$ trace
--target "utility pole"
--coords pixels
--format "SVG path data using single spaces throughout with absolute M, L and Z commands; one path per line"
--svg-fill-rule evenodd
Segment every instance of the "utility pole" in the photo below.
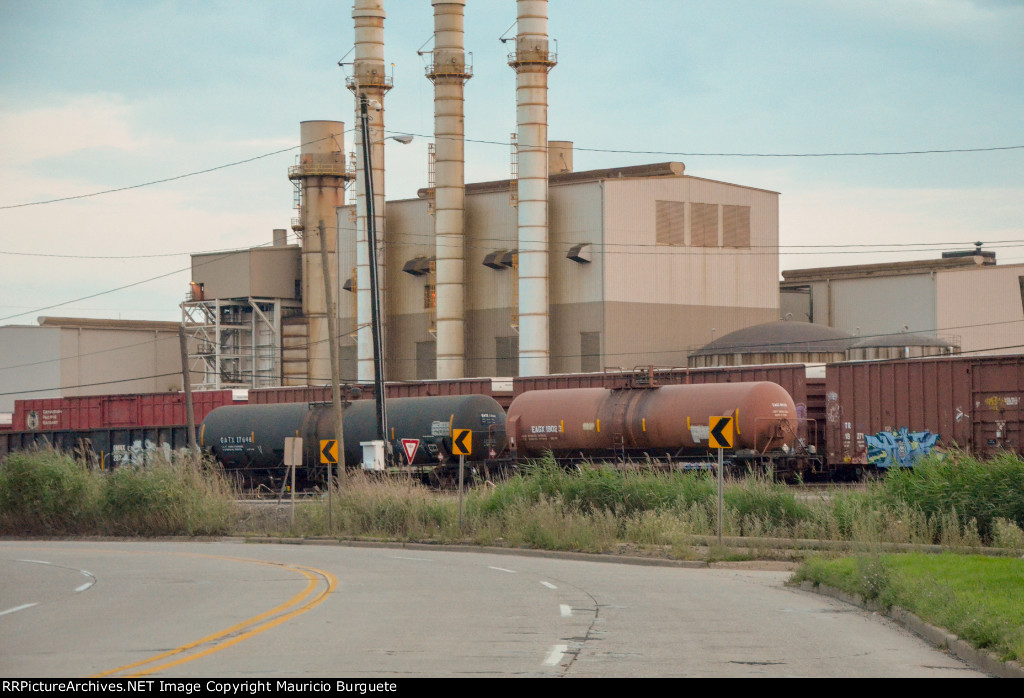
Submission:
M 191 378 L 188 364 L 187 343 L 183 324 L 178 329 L 181 359 L 182 366 L 183 386 L 185 397 L 185 404 L 187 424 L 187 433 L 190 451 L 198 457 L 199 451 L 196 439 L 195 418 L 191 387 Z
M 371 301 L 371 325 L 375 368 L 374 375 L 378 433 L 378 437 L 384 444 L 384 454 L 387 466 L 391 463 L 391 445 L 387 433 L 387 421 L 385 399 L 384 361 L 382 341 L 381 315 L 377 258 L 377 244 L 376 235 L 371 152 L 368 107 L 368 99 L 364 93 L 360 98 L 361 126 L 363 158 L 363 167 L 365 182 L 366 219 Z
M 336 326 L 337 321 L 329 267 L 329 260 L 327 248 L 324 221 L 320 220 L 318 228 L 321 258 L 322 262 L 328 325 L 329 343 L 332 378 L 332 399 L 336 425 L 336 437 L 339 455 L 337 464 L 339 485 L 344 482 L 345 474 L 345 450 L 343 428 L 343 414 L 340 393 L 340 366 L 337 343 L 338 337 Z M 332 477 L 329 476 L 329 492 L 332 485 Z

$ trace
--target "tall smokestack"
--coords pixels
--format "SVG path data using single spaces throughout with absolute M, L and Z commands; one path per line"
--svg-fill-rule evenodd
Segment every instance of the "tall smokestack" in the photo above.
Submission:
M 548 225 L 547 89 L 549 72 L 556 63 L 556 55 L 549 51 L 547 0 L 517 0 L 517 29 L 515 53 L 509 56 L 509 63 L 517 73 L 518 210 L 519 324 L 519 372 L 520 376 L 543 375 L 549 373 L 550 355 L 549 342 Z
M 384 115 L 384 96 L 392 86 L 392 79 L 385 74 L 383 32 L 385 14 L 382 0 L 355 0 L 353 11 L 355 34 L 353 74 L 346 83 L 355 96 L 356 125 L 361 123 L 360 100 L 364 97 L 369 100 L 369 144 L 363 143 L 360 127 L 355 129 L 357 150 L 356 192 L 357 228 L 356 237 L 357 259 L 357 322 L 358 380 L 371 383 L 374 379 L 374 355 L 371 328 L 371 308 L 369 258 L 367 230 L 363 147 L 369 147 L 372 167 L 373 204 L 377 245 L 378 283 L 383 317 L 387 317 L 385 262 Z
M 336 121 L 305 121 L 300 124 L 300 152 L 298 164 L 289 169 L 289 177 L 298 189 L 298 216 L 291 225 L 302 238 L 302 304 L 307 326 L 305 383 L 326 382 L 331 376 L 326 298 L 320 251 L 319 224 L 322 220 L 328 233 L 325 237 L 330 266 L 335 276 L 330 281 L 337 289 L 336 222 L 336 208 L 344 204 L 344 185 L 350 174 L 345 172 L 344 135 L 344 123 Z M 298 347 L 284 347 L 291 353 L 298 351 Z M 301 366 L 301 354 L 295 354 L 296 358 Z
M 435 187 L 436 293 L 436 345 L 437 379 L 448 379 L 465 377 L 464 229 L 465 182 L 464 177 L 464 84 L 471 77 L 472 67 L 466 65 L 463 28 L 465 0 L 432 0 L 435 30 L 432 60 L 426 75 L 434 83 L 436 183 Z

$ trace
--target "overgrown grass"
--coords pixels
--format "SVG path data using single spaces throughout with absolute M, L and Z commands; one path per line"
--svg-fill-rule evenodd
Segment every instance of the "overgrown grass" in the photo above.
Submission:
M 233 494 L 217 469 L 196 461 L 156 462 L 142 468 L 120 468 L 111 473 L 92 473 L 69 458 L 53 452 L 11 454 L 0 466 L 0 532 L 29 534 L 200 535 L 230 532 L 493 543 L 555 549 L 605 551 L 626 545 L 655 548 L 676 556 L 692 556 L 693 537 L 713 535 L 717 528 L 717 484 L 710 472 L 668 473 L 639 468 L 624 470 L 593 465 L 567 472 L 549 458 L 531 465 L 509 481 L 467 492 L 461 530 L 456 497 L 406 482 L 353 477 L 332 498 L 330 517 L 324 499 L 298 507 L 296 519 L 237 516 L 231 502 Z M 861 491 L 834 489 L 818 497 L 807 496 L 762 476 L 726 479 L 722 528 L 726 536 L 816 539 L 877 544 L 899 543 L 938 544 L 959 549 L 991 545 L 1024 551 L 1024 463 L 1008 455 L 986 464 L 954 453 L 942 461 L 926 461 L 913 470 L 896 470 Z
M 903 554 L 899 555 L 869 555 L 832 560 L 817 558 L 808 561 L 794 576 L 794 582 L 806 580 L 837 587 L 879 601 L 884 607 L 901 606 L 930 623 L 944 628 L 970 642 L 973 646 L 990 650 L 1005 660 L 1024 659 L 1024 560 L 983 556 Z
M 984 462 L 962 453 L 953 453 L 942 459 L 931 457 L 924 460 L 912 469 L 895 469 L 884 479 L 880 494 L 883 501 L 891 507 L 901 502 L 912 505 L 930 517 L 953 515 L 962 527 L 973 521 L 982 539 L 992 539 L 996 518 L 1014 522 L 1019 526 L 1024 526 L 1024 462 L 1009 452 Z
M 193 457 L 176 455 L 169 461 L 161 456 L 154 457 L 144 466 L 123 466 L 111 471 L 91 471 L 71 457 L 53 450 L 12 453 L 0 465 L 0 533 L 7 535 L 125 535 L 153 536 L 168 535 L 221 535 L 229 532 L 236 517 L 233 490 L 216 465 Z

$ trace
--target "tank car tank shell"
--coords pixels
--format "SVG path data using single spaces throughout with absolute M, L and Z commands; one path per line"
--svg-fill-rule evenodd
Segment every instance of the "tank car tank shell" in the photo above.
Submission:
M 748 382 L 666 386 L 644 389 L 620 389 L 592 388 L 528 391 L 516 397 L 510 406 L 507 418 L 509 445 L 518 457 L 536 457 L 549 450 L 556 454 L 599 456 L 612 452 L 631 451 L 656 457 L 708 451 L 709 417 L 714 416 L 733 416 L 735 420 L 734 450 L 747 449 L 766 452 L 793 445 L 797 423 L 796 407 L 790 395 L 779 385 L 769 382 Z
M 222 407 L 212 411 L 202 423 L 200 434 L 201 446 L 209 449 L 225 468 L 272 469 L 281 467 L 283 462 L 284 438 L 297 436 L 303 438 L 303 459 L 306 466 L 320 464 L 319 441 L 335 439 L 333 410 L 330 405 L 311 403 L 274 404 Z M 420 439 L 414 464 L 438 463 L 438 448 L 450 451 L 450 429 L 471 429 L 473 433 L 471 460 L 488 459 L 490 449 L 500 452 L 504 447 L 505 412 L 493 398 L 482 395 L 395 398 L 387 400 L 389 435 L 396 455 L 402 456 L 401 439 Z M 343 414 L 346 465 L 354 465 L 362 462 L 361 442 L 377 439 L 377 424 L 375 404 L 373 400 L 359 400 L 347 405 Z

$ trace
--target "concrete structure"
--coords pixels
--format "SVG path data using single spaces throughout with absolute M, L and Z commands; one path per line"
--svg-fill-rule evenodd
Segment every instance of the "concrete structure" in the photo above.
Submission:
M 330 380 L 330 361 L 306 361 L 307 329 L 327 325 L 325 310 L 313 316 L 315 323 L 307 324 L 310 316 L 304 316 L 300 294 L 309 281 L 303 276 L 312 269 L 314 289 L 323 299 L 323 279 L 319 245 L 313 258 L 295 245 L 277 244 L 271 247 L 260 247 L 223 253 L 196 254 L 192 256 L 192 281 L 188 297 L 182 305 L 182 322 L 190 338 L 188 359 L 193 378 L 193 389 L 248 388 L 325 382 Z M 325 329 L 321 345 L 324 351 L 329 350 Z M 274 241 L 283 243 L 282 231 L 275 231 Z M 337 235 L 329 235 L 329 245 L 334 246 Z M 325 222 L 325 227 L 334 227 L 332 218 Z M 324 373 L 310 373 L 310 367 Z
M 1016 354 L 1024 350 L 1024 265 L 997 266 L 994 254 L 980 250 L 959 255 L 944 255 L 943 259 L 783 271 L 780 288 L 782 315 L 836 328 L 868 340 L 873 337 L 884 343 L 884 338 L 906 333 L 939 339 L 965 353 Z M 863 358 L 882 358 L 887 352 L 864 352 Z M 911 346 L 897 338 L 898 346 Z
M 435 193 L 436 285 L 436 345 L 437 377 L 446 379 L 464 377 L 464 216 L 465 194 L 464 167 L 464 83 L 471 77 L 472 69 L 467 63 L 464 49 L 463 26 L 465 0 L 433 0 L 435 26 L 434 47 L 427 75 L 434 85 L 435 125 L 435 159 L 436 181 Z
M 374 378 L 374 360 L 371 327 L 371 308 L 368 240 L 366 222 L 367 214 L 364 157 L 364 148 L 368 148 L 371 160 L 371 177 L 377 249 L 377 274 L 379 291 L 386 304 L 388 281 L 386 256 L 387 244 L 385 219 L 384 96 L 393 87 L 393 79 L 385 73 L 383 29 L 385 15 L 382 0 L 355 0 L 352 15 L 355 26 L 354 58 L 351 75 L 346 84 L 355 96 L 356 168 L 356 185 L 355 230 L 349 222 L 347 228 L 360 252 L 350 265 L 357 269 L 354 285 L 357 298 L 359 320 L 357 334 L 359 380 L 372 382 Z M 367 144 L 363 139 L 361 127 L 363 99 L 368 103 L 367 115 L 369 122 Z
M 302 240 L 301 292 L 283 288 L 284 293 L 273 293 L 270 297 L 301 298 L 304 323 L 292 323 L 285 338 L 284 379 L 285 385 L 302 384 L 292 382 L 292 376 L 330 376 L 329 338 L 321 246 L 320 224 L 324 224 L 329 270 L 334 270 L 329 282 L 337 289 L 337 261 L 335 257 L 334 210 L 345 203 L 345 185 L 355 174 L 346 171 L 344 144 L 344 123 L 335 121 L 307 121 L 300 124 L 300 153 L 297 164 L 289 168 L 288 177 L 295 184 L 297 217 L 292 220 L 291 228 Z M 222 295 L 218 293 L 207 297 L 238 298 L 250 295 L 249 293 Z
M 558 56 L 549 50 L 547 0 L 517 0 L 517 32 L 514 52 L 508 56 L 509 65 L 516 71 L 518 197 L 518 239 L 516 263 L 518 274 L 518 375 L 547 375 L 551 368 L 550 323 L 551 291 L 549 266 L 550 238 L 549 221 L 547 108 L 548 104 L 548 73 L 555 65 Z
M 0 412 L 12 412 L 15 399 L 41 398 L 145 392 L 180 391 L 182 385 L 178 323 L 128 320 L 40 317 L 38 326 L 20 325 L 0 326 Z
M 549 267 L 550 372 L 600 371 L 607 366 L 685 366 L 689 352 L 732 330 L 778 319 L 778 258 L 773 252 L 778 246 L 778 193 L 688 176 L 680 162 L 550 175 L 548 204 L 550 232 L 545 262 Z M 520 241 L 517 211 L 509 205 L 510 180 L 467 184 L 465 220 L 465 375 L 470 376 L 506 376 L 519 374 L 517 254 Z M 387 322 L 387 376 L 392 380 L 436 378 L 436 343 L 431 331 L 433 279 L 429 271 L 435 245 L 427 190 L 419 198 L 388 202 L 387 221 L 389 231 Z M 349 280 L 343 283 L 339 307 L 343 380 L 356 380 L 355 342 L 347 337 L 359 321 Z M 340 269 L 354 268 L 357 252 L 350 205 L 338 210 Z M 571 163 L 571 151 L 564 155 L 559 160 Z

